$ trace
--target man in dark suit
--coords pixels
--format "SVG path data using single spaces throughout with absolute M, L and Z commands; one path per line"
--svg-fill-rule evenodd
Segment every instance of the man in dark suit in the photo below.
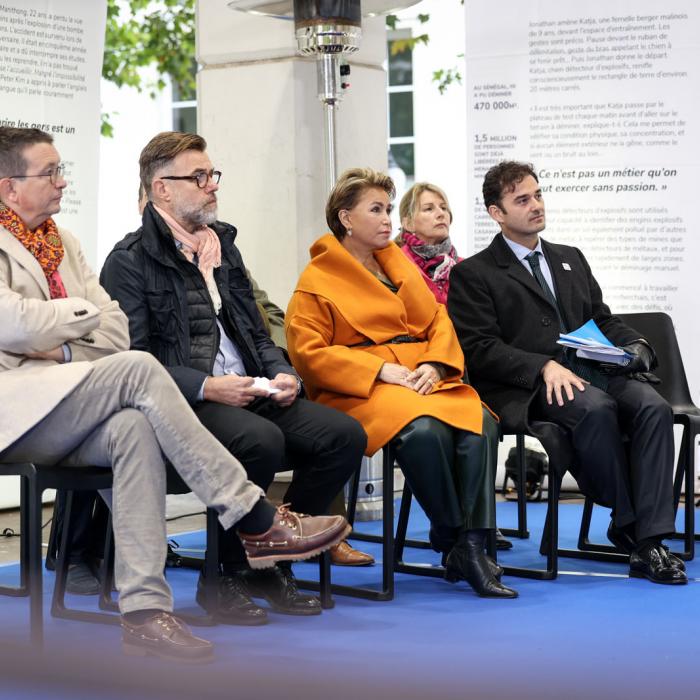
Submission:
M 504 161 L 487 171 L 483 186 L 484 203 L 490 215 L 502 228 L 489 247 L 455 266 L 451 275 L 448 308 L 466 358 L 471 382 L 509 429 L 532 432 L 531 420 L 553 421 L 569 431 L 577 463 L 573 471 L 583 492 L 600 504 L 613 508 L 608 537 L 617 548 L 630 554 L 630 575 L 668 584 L 687 584 L 683 563 L 663 546 L 662 539 L 674 531 L 672 479 L 674 457 L 672 411 L 649 383 L 656 356 L 647 341 L 610 312 L 585 257 L 577 248 L 549 243 L 538 236 L 545 227 L 544 201 L 536 174 L 530 165 Z M 591 318 L 614 344 L 624 347 L 634 357 L 627 366 L 611 369 L 579 358 L 556 343 L 560 333 L 575 330 Z M 629 439 L 627 450 L 622 437 Z

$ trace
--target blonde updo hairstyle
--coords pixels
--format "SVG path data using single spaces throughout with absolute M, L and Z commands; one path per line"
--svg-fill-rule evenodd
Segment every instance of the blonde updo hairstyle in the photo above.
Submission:
M 452 224 L 453 216 L 449 201 L 444 191 L 435 185 L 427 182 L 420 182 L 414 184 L 403 196 L 399 205 L 399 212 L 401 224 L 401 232 L 407 231 L 412 233 L 413 223 L 414 218 L 418 210 L 420 197 L 425 192 L 431 192 L 442 198 L 447 206 L 448 211 L 450 215 L 450 224 Z
M 387 175 L 369 168 L 353 168 L 342 173 L 328 198 L 326 206 L 326 221 L 334 236 L 341 242 L 347 234 L 345 228 L 339 220 L 339 211 L 352 209 L 366 190 L 375 188 L 383 190 L 392 201 L 396 194 L 395 186 L 392 179 Z

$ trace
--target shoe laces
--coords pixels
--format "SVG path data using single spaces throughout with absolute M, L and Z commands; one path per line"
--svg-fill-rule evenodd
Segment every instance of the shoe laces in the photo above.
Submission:
M 224 591 L 233 594 L 240 594 L 242 593 L 248 595 L 247 589 L 245 585 L 238 576 L 225 575 L 220 578 L 220 584 Z
M 184 628 L 183 623 L 173 616 L 165 612 L 160 612 L 153 618 L 154 622 L 163 628 L 166 632 L 171 634 L 179 630 L 183 630 Z
M 301 530 L 301 518 L 309 517 L 303 514 L 290 510 L 290 504 L 282 504 L 277 508 L 280 518 L 279 525 L 290 527 L 289 528 L 294 531 Z
M 291 568 L 291 565 L 278 565 L 278 567 L 286 586 L 288 596 L 296 596 L 298 593 L 298 587 L 296 578 Z

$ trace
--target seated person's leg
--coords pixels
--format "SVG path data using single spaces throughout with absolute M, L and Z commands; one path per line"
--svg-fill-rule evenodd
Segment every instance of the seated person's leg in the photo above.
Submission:
M 321 513 L 346 516 L 344 487 L 355 469 L 359 469 L 362 458 L 359 447 L 366 438 L 362 429 L 354 419 L 333 409 L 300 399 L 291 406 L 295 413 L 284 415 L 285 433 L 287 440 L 289 462 L 295 466 L 294 477 L 284 499 L 292 504 L 293 509 L 312 514 Z M 351 547 L 346 540 L 330 549 L 331 563 L 342 566 L 367 566 L 374 563 L 374 557 Z M 340 481 L 349 470 L 350 474 L 343 482 L 333 499 L 328 502 L 333 483 Z
M 484 554 L 486 534 L 495 527 L 495 497 L 492 471 L 488 463 L 485 437 L 456 430 L 434 418 L 423 416 L 411 422 L 394 439 L 398 461 L 412 491 L 431 521 L 431 540 L 436 547 L 447 553 L 446 576 L 451 581 L 466 579 L 478 594 L 491 597 L 516 597 L 516 593 L 499 583 L 496 578 L 497 570 Z
M 488 409 L 482 407 L 482 413 L 483 423 L 482 432 L 487 440 L 487 457 L 490 469 L 494 475 L 495 481 L 498 461 L 498 451 L 500 440 L 500 432 L 498 422 L 493 416 Z M 503 536 L 498 528 L 496 530 L 496 545 L 498 550 L 506 550 L 512 548 L 512 543 Z
M 276 612 L 295 615 L 314 615 L 322 613 L 320 603 L 316 597 L 299 592 L 289 565 L 280 565 L 264 571 L 250 570 L 245 551 L 237 534 L 232 530 L 225 531 L 220 526 L 219 539 L 219 560 L 222 572 L 218 585 L 217 608 L 209 611 L 221 621 L 231 624 L 250 625 L 264 624 L 268 619 L 265 610 L 253 602 L 252 596 L 265 598 Z M 267 491 L 276 472 L 286 470 L 285 438 L 281 430 L 272 422 L 247 409 L 211 402 L 203 402 L 195 407 L 195 413 L 201 422 L 224 447 L 242 463 L 249 480 Z M 205 604 L 203 573 L 198 582 L 197 601 Z
M 662 540 L 675 530 L 675 511 L 673 499 L 674 442 L 672 409 L 664 399 L 648 384 L 622 376 L 610 378 L 608 391 L 617 401 L 621 427 L 629 439 L 628 449 L 630 478 L 636 517 L 634 531 L 622 533 L 626 538 L 613 531 L 611 541 L 630 555 L 630 575 L 645 578 L 657 583 L 683 583 L 687 581 L 684 561 L 669 552 Z
M 340 518 L 306 518 L 303 538 L 291 538 L 295 531 L 287 523 L 295 524 L 299 516 L 288 511 L 280 512 L 264 497 L 264 492 L 248 480 L 240 463 L 198 422 L 173 380 L 152 356 L 141 352 L 124 352 L 93 362 L 91 373 L 45 419 L 3 453 L 3 459 L 51 464 L 70 456 L 75 462 L 111 465 L 115 473 L 113 505 L 117 551 L 117 575 L 126 646 L 133 652 L 188 658 L 211 655 L 211 644 L 193 636 L 185 626 L 169 614 L 173 602 L 163 572 L 166 550 L 164 457 L 168 458 L 183 479 L 203 502 L 216 510 L 225 528 L 236 526 L 244 539 L 249 562 L 260 569 L 280 561 L 306 558 L 326 549 L 344 538 L 348 525 Z M 107 451 L 109 459 L 99 460 L 99 448 Z M 294 546 L 275 545 L 280 538 Z
M 353 418 L 337 410 L 300 398 L 287 408 L 281 408 L 270 401 L 262 402 L 257 413 L 272 421 L 281 429 L 285 438 L 287 463 L 285 469 L 293 468 L 295 474 L 284 498 L 294 510 L 315 515 L 325 513 L 333 499 L 359 466 L 366 447 L 366 435 L 360 424 Z
M 629 440 L 629 470 L 636 517 L 635 527 L 637 540 L 670 535 L 675 530 L 673 496 L 674 443 L 672 409 L 653 387 L 647 384 L 623 376 L 611 378 L 608 391 L 616 399 L 621 427 Z
M 107 518 L 99 516 L 105 507 L 97 492 L 76 491 L 73 495 L 71 514 L 70 551 L 66 585 L 67 592 L 79 595 L 96 595 L 100 590 L 100 582 L 96 576 L 94 567 L 97 559 L 101 557 L 101 545 L 105 541 Z M 66 497 L 66 491 L 57 491 L 54 512 L 53 538 L 46 559 L 46 567 L 53 570 L 63 534 Z
M 548 405 L 546 398 L 546 388 L 542 386 L 532 405 L 533 418 L 554 422 L 567 429 L 571 437 L 577 463 L 574 475 L 582 492 L 599 504 L 613 509 L 614 526 L 621 528 L 631 525 L 636 520 L 632 503 L 627 463 L 623 441 L 619 426 L 616 402 L 607 392 L 587 384 L 584 392 L 574 388 L 574 401 L 565 400 L 564 405 L 560 406 L 554 401 Z
M 652 459 L 669 452 L 668 425 L 664 437 L 657 442 L 651 435 L 668 417 L 668 411 L 661 406 L 650 410 L 657 402 L 649 395 L 645 396 L 651 403 L 646 405 L 634 382 L 619 376 L 610 380 L 606 392 L 589 385 L 583 393 L 574 388 L 575 398 L 561 407 L 547 404 L 543 388 L 538 396 L 536 407 L 538 415 L 568 428 L 577 456 L 578 466 L 575 476 L 583 493 L 599 503 L 613 508 L 613 519 L 607 535 L 616 546 L 629 540 L 634 548 L 630 557 L 630 575 L 644 577 L 656 583 L 685 584 L 687 579 L 679 561 L 671 558 L 661 544 L 661 530 L 673 530 L 672 497 L 648 493 L 638 494 L 643 520 L 638 522 L 634 484 L 641 479 L 646 488 L 657 488 L 664 475 L 657 472 L 658 464 L 639 457 L 639 449 L 646 449 Z M 631 472 L 624 447 L 621 430 L 630 429 L 633 438 L 632 452 L 636 454 Z M 664 470 L 668 479 L 667 492 L 671 492 L 671 472 Z M 640 423 L 643 415 L 648 421 L 642 430 Z M 643 538 L 638 538 L 636 529 L 645 534 Z M 655 505 L 662 506 L 657 513 Z
M 398 462 L 415 498 L 428 517 L 431 525 L 430 540 L 436 550 L 448 553 L 456 541 L 462 521 L 462 513 L 454 483 L 451 462 L 451 454 L 454 449 L 451 428 L 436 419 L 428 417 L 420 417 L 401 430 L 393 440 Z

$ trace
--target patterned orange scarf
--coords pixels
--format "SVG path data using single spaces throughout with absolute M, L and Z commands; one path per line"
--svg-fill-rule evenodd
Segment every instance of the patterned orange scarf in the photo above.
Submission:
M 29 230 L 23 220 L 11 209 L 0 203 L 0 225 L 10 232 L 35 258 L 41 266 L 48 282 L 51 299 L 64 298 L 68 296 L 58 270 L 65 253 L 62 241 L 56 225 L 52 218 L 48 219 L 34 230 Z

